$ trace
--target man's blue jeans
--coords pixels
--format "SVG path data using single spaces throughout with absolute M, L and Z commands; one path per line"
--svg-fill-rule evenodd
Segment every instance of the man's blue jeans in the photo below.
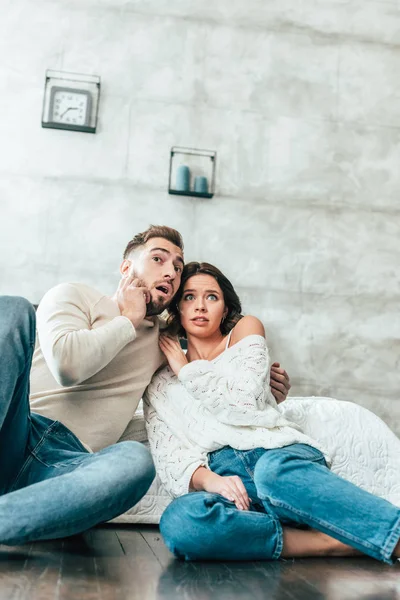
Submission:
M 0 544 L 16 545 L 38 540 L 57 538 L 79 533 L 101 522 L 107 521 L 124 512 L 137 503 L 148 489 L 155 475 L 154 465 L 149 452 L 143 445 L 132 441 L 118 443 L 95 453 L 89 453 L 74 434 L 61 423 L 30 412 L 29 403 L 29 376 L 35 341 L 35 314 L 32 305 L 21 297 L 0 297 Z
M 297 527 L 306 525 L 319 530 L 377 559 L 391 564 L 393 551 L 400 537 L 400 509 L 390 503 L 371 494 L 332 473 L 327 467 L 323 456 L 320 451 L 304 444 L 294 444 L 283 448 L 270 450 L 260 449 L 241 451 L 226 447 L 209 454 L 210 469 L 222 476 L 238 475 L 242 479 L 252 503 L 249 511 L 237 510 L 235 505 L 218 494 L 203 492 L 189 493 L 175 500 L 168 506 L 161 519 L 160 529 L 168 547 L 176 556 L 189 560 L 258 560 L 279 558 L 283 545 L 282 525 Z

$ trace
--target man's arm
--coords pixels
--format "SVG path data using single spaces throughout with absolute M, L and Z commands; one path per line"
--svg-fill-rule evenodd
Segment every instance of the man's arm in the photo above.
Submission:
M 83 291 L 78 286 L 71 284 L 61 284 L 47 292 L 40 303 L 37 313 L 37 327 L 40 346 L 47 364 L 52 374 L 58 383 L 63 386 L 72 386 L 83 382 L 105 367 L 127 344 L 136 338 L 136 330 L 129 318 L 125 316 L 117 316 L 104 326 L 92 330 L 90 320 L 90 304 Z

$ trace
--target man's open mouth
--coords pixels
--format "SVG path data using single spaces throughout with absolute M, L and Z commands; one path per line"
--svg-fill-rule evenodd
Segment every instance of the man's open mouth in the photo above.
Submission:
M 160 285 L 155 287 L 157 288 L 156 289 L 166 296 L 170 295 L 171 287 L 167 285 Z

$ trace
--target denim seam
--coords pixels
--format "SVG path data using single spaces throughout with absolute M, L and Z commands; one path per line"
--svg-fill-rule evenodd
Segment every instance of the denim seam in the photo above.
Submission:
M 30 350 L 34 350 L 36 341 L 34 340 L 31 342 L 29 342 L 29 346 Z M 30 360 L 29 358 L 26 362 L 26 364 L 30 362 Z
M 71 459 L 65 459 L 65 461 L 60 461 L 55 463 L 45 462 L 34 453 L 31 453 L 32 457 L 39 462 L 39 463 L 47 468 L 52 468 L 61 469 L 64 467 L 68 467 L 71 465 L 79 465 L 81 462 L 81 457 L 78 457 L 72 461 Z M 83 452 L 82 452 L 82 454 L 87 454 Z M 86 453 L 89 454 L 91 453 Z
M 241 461 L 246 471 L 254 483 L 254 469 L 251 471 L 243 457 L 243 452 L 241 451 L 237 451 L 235 448 L 234 450 L 236 457 L 237 458 Z
M 15 479 L 11 487 L 10 488 L 8 493 L 10 493 L 16 490 L 17 488 L 18 483 L 26 471 L 28 467 L 31 463 L 33 459 L 32 455 L 30 453 L 29 455 L 24 462 Z
M 383 555 L 383 551 L 381 547 L 374 545 L 367 541 L 361 539 L 334 526 L 330 523 L 326 522 L 315 517 L 312 518 L 314 522 L 325 527 L 329 530 L 332 531 L 357 543 L 361 546 L 363 546 L 375 552 L 380 556 L 387 562 L 386 556 Z M 292 506 L 282 502 L 275 500 L 267 496 L 262 495 L 258 496 L 263 500 L 269 500 L 273 506 L 277 506 L 288 510 L 303 518 L 309 516 L 308 514 L 303 512 L 296 509 Z M 390 559 L 390 565 L 392 562 Z
M 47 468 L 62 469 L 71 465 L 79 465 L 82 457 L 80 456 L 74 459 L 67 458 L 64 460 L 60 460 L 57 462 L 46 462 L 39 457 L 36 453 L 37 446 L 35 446 L 35 451 L 31 450 L 31 455 L 42 465 Z M 76 452 L 80 452 L 82 454 L 92 454 L 85 449 L 81 450 L 76 450 Z
M 255 464 L 253 469 L 251 469 L 246 460 L 243 454 L 244 451 L 242 451 L 234 449 L 235 454 L 236 458 L 240 459 L 247 473 L 252 480 L 255 485 L 254 476 L 255 468 L 257 464 L 258 460 L 263 456 L 262 454 L 257 460 Z M 254 452 L 258 449 L 254 449 L 250 452 Z
M 272 557 L 273 560 L 280 558 L 283 548 L 283 533 L 282 526 L 279 520 L 280 519 L 275 518 L 274 521 L 276 523 L 277 529 L 277 542 L 275 550 Z
M 391 528 L 391 531 L 388 537 L 383 546 L 382 550 L 382 554 L 384 558 L 392 563 L 394 562 L 392 558 L 393 552 L 395 547 L 399 540 L 400 536 L 400 515 L 396 521 L 395 526 Z
M 37 443 L 32 449 L 30 449 L 31 454 L 37 458 L 36 456 L 36 452 L 43 444 L 45 440 L 48 436 L 58 424 L 59 422 L 60 421 L 55 421 L 46 429 L 41 438 Z
M 29 455 L 24 462 L 15 479 L 14 480 L 13 484 L 10 489 L 10 492 L 15 490 L 19 481 L 24 473 L 25 473 L 28 467 L 31 463 L 34 457 L 45 466 L 49 466 L 44 463 L 37 457 L 35 453 L 36 449 L 42 445 L 47 436 L 53 429 L 56 424 L 58 424 L 58 421 L 54 421 L 46 430 L 39 441 L 36 445 L 32 451 L 29 447 Z

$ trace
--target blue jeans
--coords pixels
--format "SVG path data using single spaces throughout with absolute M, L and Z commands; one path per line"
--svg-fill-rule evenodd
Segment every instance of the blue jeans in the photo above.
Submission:
M 210 469 L 222 476 L 238 475 L 242 479 L 252 503 L 249 511 L 237 510 L 235 505 L 218 494 L 203 492 L 189 493 L 175 500 L 168 506 L 161 519 L 160 529 L 168 547 L 176 556 L 189 560 L 258 560 L 279 558 L 283 547 L 282 524 L 294 527 L 308 526 L 321 531 L 379 560 L 391 564 L 393 551 L 400 537 L 400 509 L 390 503 L 367 492 L 332 473 L 327 467 L 323 456 L 319 450 L 304 444 L 294 444 L 283 448 L 268 450 L 258 448 L 254 450 L 240 451 L 227 447 L 209 454 Z
M 16 545 L 38 540 L 58 538 L 79 533 L 101 522 L 107 521 L 124 512 L 138 502 L 148 489 L 155 475 L 154 465 L 149 452 L 142 444 L 130 441 L 118 443 L 95 453 L 89 453 L 74 434 L 61 423 L 30 412 L 29 401 L 29 376 L 35 340 L 35 314 L 32 305 L 21 297 L 0 297 L 0 544 Z

